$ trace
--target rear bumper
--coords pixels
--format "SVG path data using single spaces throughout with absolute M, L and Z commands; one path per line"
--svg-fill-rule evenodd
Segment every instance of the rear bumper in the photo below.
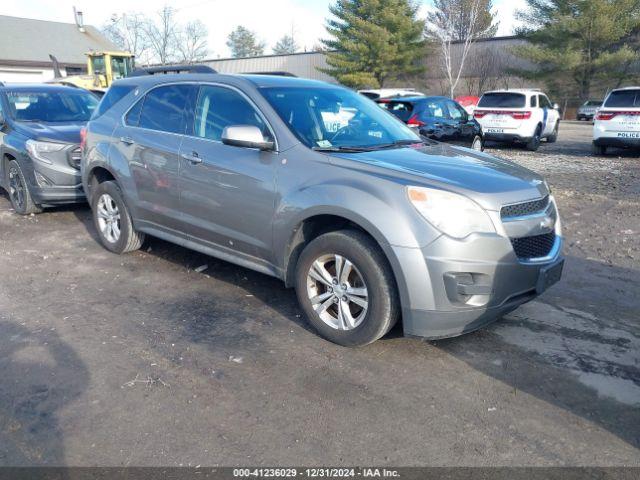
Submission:
M 600 138 L 594 139 L 593 143 L 598 146 L 605 147 L 632 148 L 640 148 L 640 138 L 636 139 L 632 138 L 608 137 L 598 137 Z
M 484 133 L 484 140 L 489 141 L 509 143 L 528 143 L 534 136 L 524 136 L 519 134 L 513 133 Z

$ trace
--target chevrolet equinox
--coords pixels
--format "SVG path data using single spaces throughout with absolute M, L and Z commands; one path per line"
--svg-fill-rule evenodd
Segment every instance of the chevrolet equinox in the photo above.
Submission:
M 559 280 L 563 268 L 561 227 L 556 203 L 542 177 L 511 162 L 472 150 L 424 139 L 372 101 L 348 89 L 316 81 L 280 76 L 201 74 L 135 76 L 114 83 L 87 127 L 83 144 L 82 177 L 101 243 L 110 251 L 120 254 L 139 249 L 148 234 L 283 280 L 287 287 L 293 287 L 310 324 L 325 338 L 345 346 L 365 345 L 384 336 L 400 318 L 405 335 L 432 338 L 453 337 L 479 328 L 532 299 Z

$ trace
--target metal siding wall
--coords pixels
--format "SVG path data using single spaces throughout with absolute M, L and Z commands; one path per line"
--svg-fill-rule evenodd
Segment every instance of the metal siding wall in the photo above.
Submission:
M 282 71 L 291 73 L 299 77 L 325 81 L 332 83 L 337 83 L 335 79 L 317 70 L 318 67 L 322 68 L 327 67 L 326 59 L 324 53 L 307 53 L 305 54 L 299 54 L 232 59 L 210 60 L 203 62 L 222 73 L 236 73 L 259 72 Z

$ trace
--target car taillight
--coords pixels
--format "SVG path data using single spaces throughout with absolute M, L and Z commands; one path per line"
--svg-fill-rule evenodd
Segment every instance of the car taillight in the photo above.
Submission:
M 426 125 L 425 123 L 418 119 L 418 115 L 417 114 L 413 116 L 407 121 L 407 125 L 416 127 L 420 127 Z
M 523 120 L 531 118 L 533 112 L 529 111 L 520 111 L 498 110 L 486 110 L 482 111 L 476 110 L 474 113 L 474 118 L 483 118 L 486 114 L 503 115 L 511 115 L 514 119 Z
M 80 148 L 83 152 L 84 151 L 86 144 L 87 132 L 85 127 L 83 127 L 80 132 L 80 137 L 81 139 L 80 144 Z
M 610 120 L 619 115 L 632 116 L 640 116 L 640 111 L 599 111 L 596 116 L 596 120 L 601 120 L 606 121 Z
M 510 112 L 511 116 L 515 119 L 519 120 L 523 120 L 530 119 L 533 112 L 529 111 L 513 111 L 515 112 Z

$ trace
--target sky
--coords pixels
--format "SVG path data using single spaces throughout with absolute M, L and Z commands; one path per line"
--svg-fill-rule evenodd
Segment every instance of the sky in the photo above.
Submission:
M 327 0 L 176 0 L 168 2 L 163 0 L 110 0 L 104 1 L 86 0 L 0 0 L 0 15 L 6 15 L 54 21 L 73 23 L 73 6 L 84 13 L 85 24 L 102 27 L 113 14 L 137 12 L 152 16 L 167 3 L 176 10 L 177 20 L 181 22 L 198 19 L 205 24 L 209 32 L 208 45 L 210 52 L 210 58 L 224 58 L 229 56 L 229 51 L 226 45 L 227 35 L 238 25 L 243 25 L 256 32 L 259 38 L 267 44 L 267 53 L 282 35 L 293 33 L 297 43 L 304 49 L 311 50 L 325 36 L 324 21 L 328 14 L 328 7 L 333 1 Z M 500 24 L 499 35 L 510 35 L 516 25 L 513 15 L 514 11 L 525 6 L 525 0 L 494 0 L 494 7 Z M 423 17 L 430 7 L 430 1 L 426 0 L 421 4 Z

